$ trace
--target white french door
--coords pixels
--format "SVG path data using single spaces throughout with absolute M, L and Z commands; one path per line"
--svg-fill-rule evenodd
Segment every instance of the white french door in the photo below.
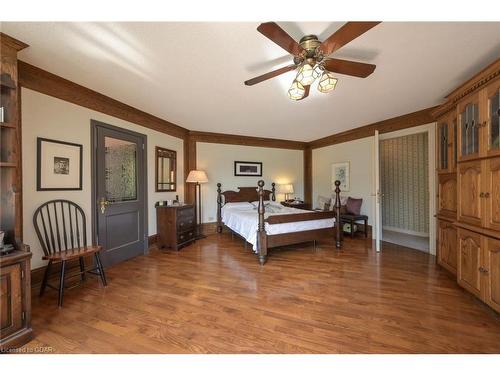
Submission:
M 380 171 L 379 138 L 379 133 L 376 129 L 374 137 L 374 170 L 375 174 L 374 179 L 375 214 L 375 239 L 376 251 L 379 252 L 381 248 L 382 232 L 381 200 L 380 183 Z

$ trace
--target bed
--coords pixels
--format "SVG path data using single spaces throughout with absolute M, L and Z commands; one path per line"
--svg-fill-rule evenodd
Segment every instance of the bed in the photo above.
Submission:
M 260 180 L 257 187 L 239 187 L 237 191 L 229 190 L 223 192 L 221 183 L 217 183 L 217 230 L 220 234 L 224 226 L 239 235 L 252 245 L 254 251 L 258 256 L 260 264 L 265 264 L 269 249 L 282 246 L 311 241 L 316 241 L 323 238 L 335 239 L 336 248 L 342 248 L 342 235 L 340 227 L 340 182 L 335 180 L 335 204 L 334 211 L 311 211 L 287 207 L 276 202 L 275 183 L 271 183 L 271 190 L 264 189 L 264 181 Z

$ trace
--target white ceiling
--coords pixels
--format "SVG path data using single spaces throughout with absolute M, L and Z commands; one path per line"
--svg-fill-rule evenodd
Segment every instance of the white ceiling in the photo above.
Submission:
M 470 76 L 500 56 L 500 23 L 382 23 L 336 52 L 333 56 L 375 64 L 377 68 L 370 77 L 363 79 L 339 75 L 339 83 L 334 93 L 322 94 L 312 88 L 310 97 L 300 102 L 289 101 L 285 92 L 293 79 L 293 71 L 252 87 L 244 86 L 243 81 L 292 62 L 286 52 L 256 31 L 257 23 L 16 23 L 2 23 L 2 31 L 29 44 L 29 48 L 20 53 L 20 59 L 70 80 L 191 130 L 196 130 L 309 141 L 335 133 L 439 104 L 445 95 Z M 298 41 L 305 34 L 316 34 L 323 40 L 340 27 L 344 22 L 283 23 L 279 25 Z

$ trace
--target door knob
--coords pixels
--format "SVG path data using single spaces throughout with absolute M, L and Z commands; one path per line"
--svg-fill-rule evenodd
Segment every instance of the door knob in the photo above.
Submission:
M 99 202 L 101 213 L 104 214 L 107 206 L 109 205 L 109 201 L 108 201 L 103 197 L 102 196 Z
M 484 192 L 484 197 L 487 198 L 489 198 L 490 194 L 491 193 L 487 192 L 485 194 Z

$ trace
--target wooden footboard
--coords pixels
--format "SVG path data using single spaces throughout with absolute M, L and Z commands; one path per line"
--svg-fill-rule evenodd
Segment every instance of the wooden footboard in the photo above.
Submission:
M 342 235 L 340 217 L 340 181 L 335 181 L 335 195 L 335 211 L 331 212 L 318 212 L 314 211 L 303 213 L 280 215 L 274 215 L 265 219 L 264 190 L 264 180 L 258 181 L 258 197 L 259 195 L 257 245 L 259 261 L 262 265 L 266 262 L 269 248 L 316 240 L 323 238 L 330 238 L 335 237 L 336 241 L 336 247 L 341 249 L 342 243 Z M 326 219 L 336 218 L 334 227 L 272 235 L 268 235 L 265 230 L 265 223 L 276 224 Z

